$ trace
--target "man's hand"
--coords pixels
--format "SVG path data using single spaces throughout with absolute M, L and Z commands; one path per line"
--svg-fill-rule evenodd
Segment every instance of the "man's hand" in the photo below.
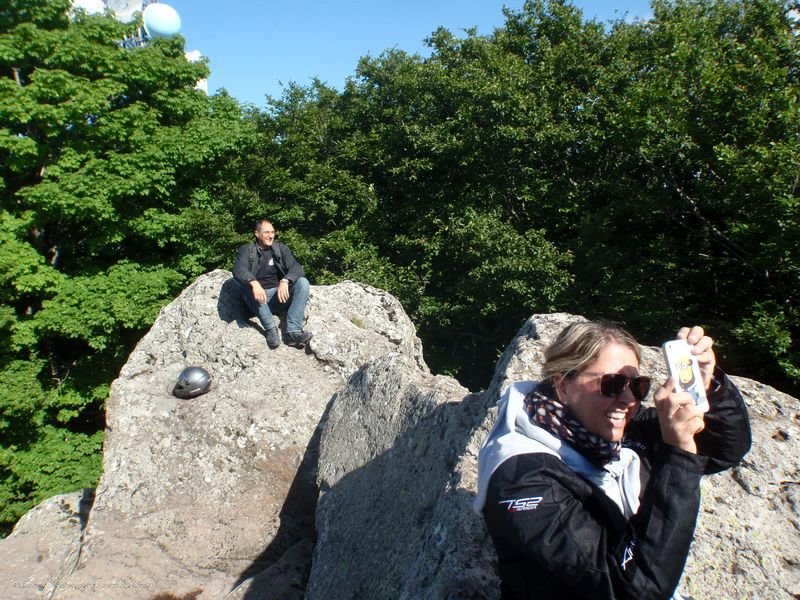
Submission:
M 250 284 L 255 300 L 260 304 L 265 304 L 267 301 L 267 296 L 265 291 L 261 285 L 257 280 L 251 280 Z
M 277 294 L 279 302 L 284 303 L 289 300 L 289 285 L 287 280 L 283 278 L 279 283 L 277 291 Z

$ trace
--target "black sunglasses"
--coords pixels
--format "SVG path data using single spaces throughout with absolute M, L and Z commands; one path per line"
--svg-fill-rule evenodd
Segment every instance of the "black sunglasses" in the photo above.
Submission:
M 604 396 L 615 397 L 623 393 L 626 387 L 629 387 L 633 395 L 638 401 L 642 401 L 647 395 L 650 389 L 651 383 L 651 378 L 646 376 L 639 376 L 631 378 L 619 373 L 608 373 L 604 374 L 598 373 L 585 372 L 581 375 L 600 375 L 600 391 Z

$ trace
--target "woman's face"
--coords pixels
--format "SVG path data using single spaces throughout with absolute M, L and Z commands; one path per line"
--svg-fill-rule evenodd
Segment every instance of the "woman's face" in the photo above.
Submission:
M 600 375 L 607 373 L 619 373 L 631 378 L 639 375 L 639 363 L 633 350 L 626 346 L 612 342 L 601 351 L 595 360 L 587 365 L 575 378 L 557 380 L 556 390 L 561 403 L 569 407 L 574 416 L 590 431 L 611 442 L 619 442 L 622 438 L 625 427 L 640 405 L 627 385 L 619 396 L 604 396 L 600 390 Z

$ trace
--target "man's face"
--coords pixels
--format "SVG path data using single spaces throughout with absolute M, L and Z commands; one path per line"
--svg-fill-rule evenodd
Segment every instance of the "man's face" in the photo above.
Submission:
M 275 231 L 273 225 L 265 220 L 254 232 L 257 242 L 261 247 L 268 248 L 271 246 L 275 237 Z

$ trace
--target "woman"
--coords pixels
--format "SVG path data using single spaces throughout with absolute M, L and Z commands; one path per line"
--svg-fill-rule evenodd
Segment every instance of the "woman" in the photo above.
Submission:
M 750 448 L 751 438 L 746 408 L 738 390 L 716 366 L 711 340 L 700 327 L 682 328 L 677 337 L 687 339 L 698 360 L 709 403 L 708 413 L 701 412 L 688 393 L 673 393 L 674 382 L 669 379 L 653 393 L 654 407 L 642 408 L 651 380 L 639 374 L 640 348 L 631 335 L 613 324 L 582 322 L 567 326 L 546 350 L 542 382 L 517 382 L 502 392 L 497 421 L 480 452 L 478 494 L 474 507 L 483 514 L 497 552 L 504 598 L 522 599 L 623 598 L 671 598 L 678 585 L 691 543 L 700 502 L 700 481 L 702 474 L 715 473 L 735 465 Z

